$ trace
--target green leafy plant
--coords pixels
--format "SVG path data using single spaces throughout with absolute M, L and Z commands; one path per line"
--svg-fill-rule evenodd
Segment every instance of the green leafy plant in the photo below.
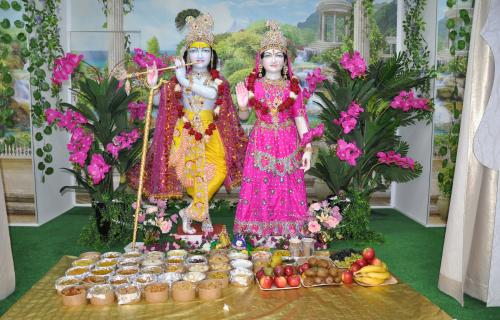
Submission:
M 415 87 L 427 80 L 428 75 L 420 75 L 420 71 L 410 70 L 405 70 L 403 54 L 385 61 L 380 61 L 370 66 L 365 77 L 352 79 L 347 72 L 337 64 L 333 66 L 336 72 L 335 80 L 330 83 L 324 82 L 325 92 L 317 92 L 323 102 L 318 103 L 322 109 L 320 117 L 325 126 L 325 141 L 331 148 L 320 150 L 317 163 L 311 170 L 311 174 L 325 181 L 333 193 L 337 194 L 341 191 L 359 191 L 367 196 L 376 191 L 385 190 L 391 182 L 406 182 L 418 177 L 421 171 L 421 165 L 417 163 L 413 171 L 401 167 L 381 164 L 377 159 L 377 152 L 394 151 L 405 157 L 409 149 L 408 144 L 401 139 L 396 133 L 397 128 L 410 125 L 420 120 L 429 120 L 431 115 L 430 110 L 415 110 L 411 112 L 406 112 L 390 107 L 391 100 L 401 91 Z M 342 111 L 346 112 L 353 101 L 363 107 L 365 111 L 360 116 L 356 128 L 347 134 L 343 133 L 342 127 L 331 122 L 340 117 Z M 337 144 L 340 139 L 354 142 L 362 152 L 355 166 L 350 165 L 344 161 L 340 160 L 336 153 Z
M 458 145 L 459 139 L 461 120 L 461 109 L 458 105 L 462 103 L 463 97 L 459 94 L 458 85 L 458 78 L 465 78 L 468 56 L 467 52 L 469 47 L 472 24 L 472 20 L 467 9 L 463 8 L 459 10 L 459 17 L 451 17 L 447 20 L 448 38 L 450 42 L 449 52 L 453 56 L 453 60 L 449 62 L 447 69 L 453 76 L 453 88 L 451 96 L 449 100 L 451 107 L 451 126 L 449 132 L 438 144 L 438 153 L 442 158 L 442 165 L 438 173 L 438 186 L 442 196 L 448 199 L 451 197 Z M 453 0 L 448 0 L 447 3 L 448 8 L 452 9 L 457 6 L 457 1 Z
M 0 46 L 0 150 L 3 151 L 7 145 L 13 145 L 16 141 L 15 136 L 11 135 L 6 136 L 6 131 L 16 126 L 15 120 L 16 112 L 12 105 L 16 103 L 13 97 L 15 93 L 14 86 L 14 79 L 10 69 L 22 69 L 25 63 L 25 57 L 28 50 L 27 48 L 26 33 L 24 29 L 25 23 L 21 20 L 16 20 L 12 22 L 10 18 L 4 18 L 0 23 L 0 37 L 1 41 Z M 0 7 L 3 11 L 20 12 L 22 8 L 21 4 L 17 1 L 1 1 Z

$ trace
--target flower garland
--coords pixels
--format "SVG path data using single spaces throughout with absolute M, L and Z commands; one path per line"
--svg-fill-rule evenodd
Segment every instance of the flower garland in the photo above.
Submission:
M 270 110 L 269 106 L 266 105 L 256 99 L 254 93 L 255 83 L 257 79 L 257 76 L 255 72 L 252 72 L 247 79 L 247 88 L 249 92 L 249 105 L 253 107 L 256 110 L 260 110 L 262 114 L 268 114 Z M 296 77 L 292 77 L 290 81 L 290 91 L 289 95 L 277 108 L 279 112 L 283 112 L 291 107 L 294 103 L 300 91 L 299 81 Z
M 188 134 L 194 136 L 195 140 L 198 141 L 202 140 L 205 137 L 210 137 L 217 128 L 214 122 L 210 123 L 204 133 L 198 132 L 193 126 L 189 120 L 185 117 L 184 108 L 180 101 L 181 101 L 183 93 L 178 81 L 175 76 L 171 79 L 175 84 L 175 97 L 176 97 L 178 117 L 183 119 L 184 123 L 183 129 L 188 130 Z M 218 70 L 212 69 L 210 73 L 212 79 L 217 85 L 217 95 L 215 103 L 216 108 L 220 108 L 223 103 L 223 95 L 227 92 L 227 88 L 221 79 Z

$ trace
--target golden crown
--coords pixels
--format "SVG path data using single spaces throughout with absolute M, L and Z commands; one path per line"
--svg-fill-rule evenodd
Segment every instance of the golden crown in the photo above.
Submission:
M 190 45 L 195 42 L 204 42 L 208 44 L 213 48 L 214 40 L 214 36 L 212 32 L 214 26 L 214 22 L 212 17 L 208 14 L 203 14 L 195 18 L 191 16 L 186 18 L 186 23 L 189 27 L 188 33 L 186 37 L 186 46 L 188 49 Z
M 265 33 L 261 42 L 260 49 L 260 53 L 270 49 L 276 49 L 280 50 L 285 53 L 287 52 L 287 40 L 281 31 L 279 26 L 277 22 L 273 21 L 267 21 L 266 26 L 271 29 Z

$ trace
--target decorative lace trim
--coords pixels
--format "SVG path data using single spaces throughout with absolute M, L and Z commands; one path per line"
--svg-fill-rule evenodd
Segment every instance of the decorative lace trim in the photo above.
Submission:
M 259 120 L 258 119 L 255 125 L 257 127 L 258 127 L 266 129 L 276 130 L 284 129 L 288 128 L 294 124 L 291 119 L 287 119 L 285 122 L 279 123 L 269 123 Z
M 254 166 L 258 168 L 262 171 L 272 173 L 281 177 L 291 173 L 295 172 L 297 168 L 300 168 L 300 164 L 296 157 L 298 153 L 298 148 L 295 151 L 286 157 L 282 158 L 277 158 L 268 153 L 261 151 L 254 151 L 253 155 L 254 159 Z
M 293 236 L 301 234 L 301 232 L 308 218 L 303 219 L 305 220 L 299 221 L 279 221 L 277 220 L 269 222 L 253 221 L 241 221 L 236 218 L 233 229 L 235 233 L 239 233 L 252 234 L 261 236 L 276 235 L 289 235 Z

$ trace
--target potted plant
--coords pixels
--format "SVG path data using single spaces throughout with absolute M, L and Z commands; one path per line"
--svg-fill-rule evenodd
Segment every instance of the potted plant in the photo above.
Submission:
M 74 176 L 78 185 L 61 187 L 61 193 L 67 190 L 86 191 L 90 195 L 95 213 L 94 220 L 102 241 L 106 243 L 113 219 L 119 219 L 119 217 L 110 217 L 108 211 L 113 205 L 121 208 L 122 214 L 128 214 L 130 209 L 130 196 L 126 197 L 126 172 L 138 162 L 142 144 L 143 126 L 141 121 L 144 116 L 145 104 L 135 101 L 138 94 L 134 92 L 127 94 L 121 82 L 113 76 L 105 77 L 100 71 L 89 65 L 92 74 L 85 74 L 81 63 L 84 56 L 68 53 L 63 57 L 56 59 L 52 77 L 53 86 L 59 86 L 75 73 L 71 90 L 74 95 L 74 103 L 59 102 L 56 108 L 50 108 L 45 111 L 45 116 L 48 124 L 70 132 L 71 137 L 67 147 L 70 154 L 69 160 L 72 164 L 72 168 L 63 168 Z M 120 178 L 119 186 L 115 186 L 113 182 L 113 171 L 119 172 Z
M 368 66 L 358 52 L 345 52 L 339 63 L 334 64 L 335 75 L 332 82 L 325 81 L 323 85 L 325 90 L 316 94 L 322 99 L 319 104 L 322 109 L 320 116 L 325 128 L 324 139 L 328 147 L 320 150 L 315 166 L 311 169 L 310 174 L 324 180 L 333 194 L 339 196 L 348 195 L 353 204 L 343 212 L 344 223 L 357 230 L 350 230 L 348 226 L 343 230 L 347 237 L 359 238 L 371 237 L 368 231 L 369 197 L 373 192 L 386 190 L 392 182 L 402 183 L 417 178 L 422 170 L 422 166 L 407 155 L 410 146 L 397 134 L 397 128 L 411 125 L 420 120 L 430 120 L 432 115 L 431 101 L 418 97 L 412 89 L 424 83 L 430 75 L 422 73 L 418 70 L 406 70 L 404 63 L 406 57 L 402 54 L 384 61 L 379 61 Z M 359 216 L 358 221 L 365 221 L 363 227 L 359 223 L 349 222 L 350 217 Z

